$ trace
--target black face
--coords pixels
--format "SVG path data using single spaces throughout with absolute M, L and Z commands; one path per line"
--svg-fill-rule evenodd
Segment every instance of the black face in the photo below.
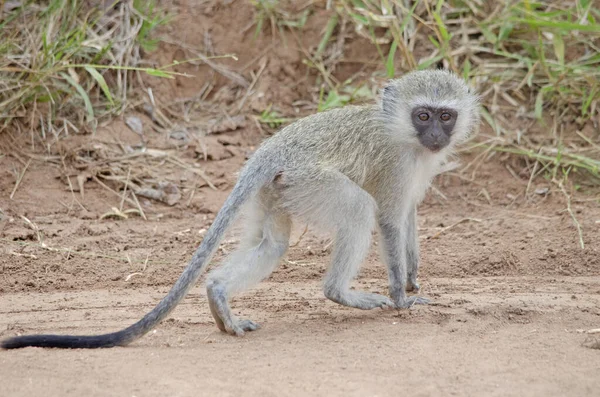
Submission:
M 457 119 L 457 111 L 452 109 L 442 108 L 419 107 L 412 110 L 412 123 L 417 131 L 417 137 L 422 145 L 433 152 L 437 152 L 448 145 Z

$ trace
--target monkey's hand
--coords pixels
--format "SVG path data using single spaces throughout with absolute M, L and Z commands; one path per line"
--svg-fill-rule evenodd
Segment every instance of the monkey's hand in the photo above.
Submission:
M 396 309 L 406 309 L 411 307 L 414 305 L 420 304 L 424 305 L 429 304 L 430 300 L 428 298 L 416 296 L 406 296 L 400 297 L 394 299 Z

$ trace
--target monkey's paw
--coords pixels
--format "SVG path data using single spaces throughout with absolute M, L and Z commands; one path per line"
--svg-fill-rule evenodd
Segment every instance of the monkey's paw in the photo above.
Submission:
M 386 309 L 395 307 L 394 302 L 389 297 L 374 293 L 350 290 L 342 291 L 331 289 L 325 289 L 325 294 L 327 298 L 339 304 L 363 310 L 369 310 L 379 308 Z
M 364 310 L 371 310 L 377 308 L 388 309 L 394 307 L 394 303 L 386 296 L 378 294 L 358 291 L 352 291 L 351 298 L 352 302 L 351 306 Z
M 229 326 L 227 331 L 232 335 L 240 337 L 245 335 L 245 332 L 249 332 L 254 331 L 260 328 L 259 324 L 247 319 L 243 320 L 236 321 L 230 328 Z
M 414 305 L 425 305 L 430 303 L 430 300 L 428 298 L 416 296 L 410 296 L 396 301 L 395 307 L 399 309 L 404 309 L 412 307 Z

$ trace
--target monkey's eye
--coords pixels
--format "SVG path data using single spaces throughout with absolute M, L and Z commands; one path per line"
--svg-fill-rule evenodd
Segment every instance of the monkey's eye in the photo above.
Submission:
M 452 116 L 449 113 L 445 112 L 446 113 L 442 113 L 440 117 L 441 120 L 446 122 L 450 120 Z
M 424 121 L 430 120 L 429 119 L 429 115 L 426 113 L 420 113 L 418 116 L 419 120 Z

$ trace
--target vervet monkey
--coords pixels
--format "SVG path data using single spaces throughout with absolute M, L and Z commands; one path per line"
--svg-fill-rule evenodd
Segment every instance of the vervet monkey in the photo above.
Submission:
M 232 313 L 228 302 L 232 295 L 246 290 L 271 274 L 287 250 L 293 216 L 335 233 L 335 241 L 331 265 L 324 279 L 324 295 L 334 302 L 359 309 L 404 308 L 429 302 L 425 297 L 407 295 L 405 291 L 418 290 L 419 243 L 417 234 L 416 207 L 423 197 L 433 177 L 438 173 L 456 144 L 464 140 L 479 122 L 479 100 L 461 78 L 446 70 L 412 72 L 385 85 L 379 105 L 349 106 L 309 116 L 290 124 L 265 142 L 254 154 L 243 168 L 236 184 L 188 265 L 165 298 L 138 322 L 120 331 L 97 336 L 40 335 L 18 336 L 4 340 L 0 345 L 6 349 L 30 346 L 68 348 L 102 348 L 126 345 L 146 334 L 171 312 L 197 281 L 217 249 L 224 234 L 234 221 L 243 204 L 248 204 L 250 217 L 239 248 L 226 259 L 224 264 L 208 275 L 207 288 L 210 310 L 220 330 L 239 336 L 260 327 L 254 321 L 237 319 Z M 354 290 L 350 286 L 370 248 L 372 232 L 376 226 L 379 230 L 389 278 L 389 296 Z

